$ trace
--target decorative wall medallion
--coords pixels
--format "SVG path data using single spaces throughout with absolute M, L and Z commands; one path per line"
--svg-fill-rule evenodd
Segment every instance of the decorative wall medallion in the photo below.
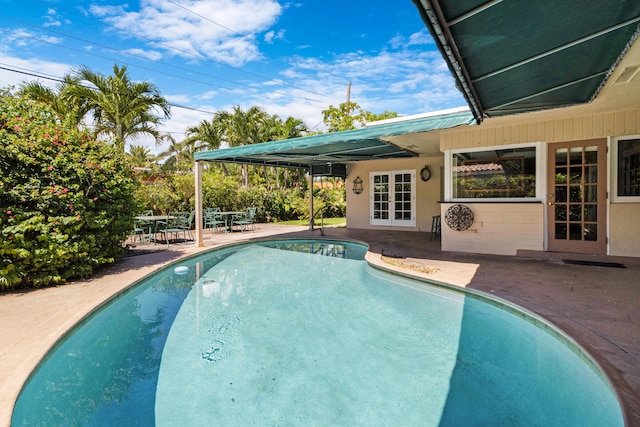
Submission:
M 448 208 L 445 214 L 445 221 L 448 226 L 452 229 L 458 231 L 462 231 L 466 230 L 470 228 L 474 221 L 474 217 L 473 213 L 469 207 L 463 205 L 454 205 Z
M 425 166 L 425 167 L 421 169 L 420 174 L 421 179 L 426 182 L 427 181 L 431 178 L 431 172 L 428 166 Z

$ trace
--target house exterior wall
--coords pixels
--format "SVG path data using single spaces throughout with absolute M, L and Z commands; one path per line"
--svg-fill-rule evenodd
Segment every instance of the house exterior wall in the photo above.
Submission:
M 446 225 L 445 217 L 447 209 L 458 202 L 444 201 L 444 156 L 366 161 L 348 164 L 347 189 L 347 226 L 351 228 L 417 231 L 431 231 L 432 216 L 440 214 L 442 218 L 442 250 L 451 251 L 514 255 L 520 250 L 546 251 L 546 197 L 529 202 L 487 201 L 459 202 L 473 209 L 475 220 L 471 228 L 465 231 L 454 231 Z M 571 108 L 486 120 L 479 126 L 464 126 L 440 132 L 440 149 L 444 153 L 448 150 L 459 150 L 522 144 L 567 142 L 593 139 L 640 135 L 640 107 L 621 111 L 580 115 L 580 110 Z M 416 227 L 376 226 L 370 224 L 370 205 L 371 199 L 369 173 L 409 169 L 416 171 Z M 608 255 L 640 257 L 640 203 L 616 202 L 609 197 L 607 207 Z M 353 181 L 358 175 L 363 180 L 364 190 L 359 196 L 352 192 Z M 419 177 L 419 171 L 428 164 L 433 177 L 424 183 Z M 609 156 L 606 176 L 611 177 L 613 156 Z M 546 171 L 546 148 L 538 160 Z
M 610 254 L 616 256 L 640 257 L 640 254 L 640 215 L 640 203 L 612 203 L 610 207 Z
M 457 203 L 443 203 L 441 207 L 442 211 L 442 250 L 451 251 L 481 253 L 505 255 L 516 255 L 518 250 L 529 250 L 542 251 L 544 246 L 544 204 L 538 203 L 462 203 L 473 211 L 474 221 L 470 228 L 464 231 L 455 231 L 447 225 L 445 215 L 448 209 Z
M 547 113 L 516 116 L 520 123 L 511 123 L 515 120 L 488 119 L 481 126 L 462 127 L 447 131 L 441 135 L 440 144 L 441 151 L 537 142 L 554 143 L 640 134 L 640 108 L 580 116 L 570 116 L 577 110 L 569 109 L 554 110 L 554 119 Z M 473 231 L 457 232 L 448 228 L 443 221 L 442 234 L 442 250 L 513 255 L 518 249 L 545 250 L 545 203 L 522 204 L 474 202 L 466 205 L 471 207 L 479 225 L 472 227 Z M 640 203 L 611 202 L 609 197 L 608 214 L 609 241 L 608 255 L 640 257 L 640 247 Z M 614 159 L 610 158 L 606 166 L 610 177 Z M 452 204 L 442 204 L 443 220 L 447 208 Z
M 474 126 L 459 128 L 443 133 L 440 142 L 440 151 L 459 149 L 543 141 L 548 143 L 590 139 L 636 134 L 640 133 L 640 108 L 574 117 L 535 120 L 536 115 L 532 113 L 528 119 L 525 115 L 515 117 L 522 117 L 521 123 L 504 126 L 492 126 L 489 119 L 480 126 Z M 561 115 L 565 112 L 561 109 L 557 111 L 556 117 Z
M 438 202 L 441 198 L 443 157 L 417 157 L 415 158 L 379 160 L 373 161 L 365 161 L 349 164 L 346 188 L 347 212 L 347 224 L 348 228 L 414 231 L 430 231 L 432 216 L 440 214 L 440 208 Z M 369 177 L 369 172 L 379 172 L 415 169 L 417 174 L 416 181 L 416 227 L 375 226 L 370 224 L 370 203 L 371 199 Z M 353 194 L 353 180 L 359 176 L 363 181 L 364 190 L 360 195 Z M 432 174 L 430 181 L 424 182 L 419 178 L 419 172 L 427 164 Z

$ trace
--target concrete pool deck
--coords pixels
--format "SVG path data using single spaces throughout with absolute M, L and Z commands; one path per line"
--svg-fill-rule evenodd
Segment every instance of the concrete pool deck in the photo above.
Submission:
M 580 344 L 599 363 L 614 385 L 622 403 L 628 426 L 640 426 L 640 259 L 625 259 L 606 257 L 591 260 L 623 263 L 626 268 L 566 264 L 562 260 L 570 257 L 566 254 L 527 253 L 520 256 L 496 256 L 441 252 L 439 241 L 429 241 L 429 233 L 324 228 L 325 238 L 360 240 L 370 245 L 369 261 L 383 267 L 435 281 L 480 291 L 520 305 L 553 323 Z M 56 287 L 0 294 L 0 324 L 4 325 L 0 338 L 0 426 L 9 426 L 13 405 L 24 382 L 48 349 L 72 326 L 99 304 L 137 280 L 173 261 L 214 247 L 243 240 L 270 237 L 320 237 L 320 230 L 311 231 L 304 227 L 258 224 L 255 232 L 216 234 L 205 233 L 205 247 L 200 248 L 189 242 L 172 245 L 140 245 L 133 249 L 131 255 L 106 268 L 90 279 Z

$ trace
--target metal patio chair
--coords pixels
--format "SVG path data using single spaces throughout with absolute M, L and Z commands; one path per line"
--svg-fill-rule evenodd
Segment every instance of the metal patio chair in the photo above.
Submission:
M 226 227 L 226 222 L 224 217 L 220 213 L 222 209 L 218 208 L 209 208 L 205 211 L 204 218 L 204 229 L 212 228 L 215 232 L 220 232 L 220 227 Z

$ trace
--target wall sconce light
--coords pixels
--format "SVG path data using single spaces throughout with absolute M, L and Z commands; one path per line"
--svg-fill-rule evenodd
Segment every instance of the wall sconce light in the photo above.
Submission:
M 362 179 L 358 176 L 354 179 L 353 184 L 353 189 L 352 187 L 353 192 L 357 195 L 362 193 L 364 189 L 363 187 L 363 183 Z

